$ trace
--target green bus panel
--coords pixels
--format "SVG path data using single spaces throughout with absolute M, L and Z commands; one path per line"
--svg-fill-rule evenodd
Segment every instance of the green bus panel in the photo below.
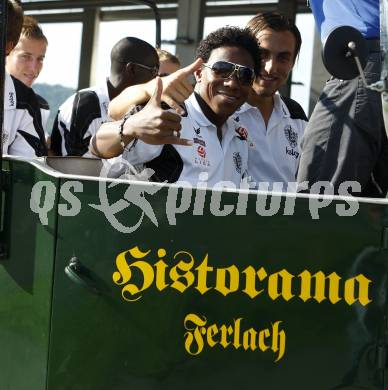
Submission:
M 172 187 L 153 187 L 148 184 L 117 183 L 107 187 L 104 182 L 83 180 L 75 193 L 78 201 L 60 198 L 59 204 L 67 205 L 68 210 L 80 210 L 75 216 L 58 216 L 58 223 L 48 368 L 48 390 L 78 390 L 231 389 L 300 390 L 357 389 L 385 389 L 387 261 L 388 257 L 383 238 L 388 214 L 388 204 L 360 203 L 354 216 L 338 216 L 342 207 L 347 211 L 356 205 L 337 198 L 318 212 L 320 218 L 315 220 L 316 199 L 297 197 L 294 213 L 285 204 L 294 198 L 250 194 L 244 210 L 244 195 L 223 192 L 220 208 L 215 193 L 208 191 L 178 191 Z M 280 210 L 265 217 L 264 205 L 271 200 L 280 202 Z M 226 204 L 234 209 L 227 216 L 217 216 Z M 100 206 L 105 196 L 116 209 Z M 170 211 L 176 197 L 179 214 Z M 60 184 L 70 188 L 73 184 L 63 177 Z M 141 221 L 140 226 L 132 232 L 124 233 Z M 204 197 L 204 207 L 199 207 Z
M 51 311 L 52 289 L 56 235 L 56 217 L 55 208 L 48 213 L 48 224 L 44 226 L 40 223 L 38 216 L 31 211 L 30 204 L 32 186 L 39 181 L 48 181 L 55 189 L 59 180 L 45 174 L 31 165 L 20 161 L 8 161 L 3 163 L 9 178 L 5 196 L 4 231 L 2 235 L 2 241 L 7 245 L 8 253 L 7 258 L 0 260 L 0 390 L 35 390 L 46 389 Z

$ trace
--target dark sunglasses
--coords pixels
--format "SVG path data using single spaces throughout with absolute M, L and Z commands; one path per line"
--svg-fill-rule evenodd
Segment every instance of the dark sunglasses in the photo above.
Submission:
M 214 74 L 218 77 L 226 79 L 231 78 L 236 73 L 237 78 L 241 85 L 252 85 L 255 78 L 255 74 L 253 69 L 245 66 L 226 61 L 217 61 L 211 65 L 209 64 L 203 64 L 204 67 L 211 69 Z
M 159 70 L 159 66 L 155 66 L 151 67 L 138 63 L 132 62 L 128 62 L 134 65 L 136 65 L 147 70 L 151 72 L 152 76 L 152 77 L 156 77 L 158 74 Z

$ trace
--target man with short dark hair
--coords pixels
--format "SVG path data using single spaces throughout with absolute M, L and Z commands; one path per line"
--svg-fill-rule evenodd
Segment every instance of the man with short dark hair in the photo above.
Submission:
M 307 120 L 306 116 L 301 106 L 295 101 L 287 97 L 280 95 L 279 90 L 287 81 L 299 52 L 301 45 L 301 36 L 299 30 L 291 20 L 276 12 L 267 12 L 257 14 L 248 22 L 247 27 L 255 34 L 261 49 L 261 70 L 253 85 L 253 89 L 248 101 L 236 114 L 244 126 L 255 129 L 249 133 L 250 138 L 249 161 L 249 173 L 257 184 L 266 183 L 262 189 L 272 189 L 275 182 L 283 185 L 277 190 L 290 191 L 295 191 L 295 184 L 300 154 L 300 146 Z M 288 183 L 293 183 L 292 187 Z
M 291 20 L 276 12 L 258 13 L 249 21 L 247 26 L 254 34 L 258 41 L 262 52 L 261 65 L 261 70 L 254 83 L 248 102 L 242 106 L 234 118 L 249 130 L 249 164 L 248 172 L 256 186 L 261 182 L 268 183 L 268 189 L 273 189 L 273 183 L 278 182 L 283 187 L 278 190 L 288 191 L 295 191 L 295 184 L 300 152 L 300 145 L 307 119 L 302 107 L 295 101 L 279 94 L 278 89 L 286 83 L 301 47 L 301 36 L 299 30 Z M 182 69 L 163 79 L 162 100 L 180 112 L 179 104 L 189 96 L 191 88 L 186 79 L 187 71 Z M 143 86 L 130 87 L 110 103 L 109 110 L 114 118 L 119 119 L 130 108 L 135 104 L 143 103 L 149 99 L 151 89 L 153 85 L 152 81 Z M 186 70 L 191 71 L 199 64 L 193 63 Z
M 40 104 L 33 90 L 7 73 L 5 73 L 4 98 L 4 117 L 2 141 L 3 153 L 7 154 L 31 157 L 47 155 L 47 150 L 40 109 Z M 12 0 L 8 0 L 8 13 L 6 54 L 8 56 L 13 48 L 17 45 L 22 27 L 23 19 L 23 11 L 19 2 Z
M 103 125 L 90 145 L 95 153 L 106 158 L 122 155 L 123 159 L 134 165 L 141 164 L 154 171 L 152 181 L 185 182 L 195 185 L 201 180 L 206 180 L 208 186 L 223 185 L 239 187 L 246 176 L 248 157 L 247 132 L 231 115 L 247 100 L 253 82 L 260 69 L 260 54 L 256 39 L 249 30 L 235 27 L 225 27 L 211 33 L 201 42 L 197 50 L 197 57 L 203 61 L 202 67 L 194 72 L 197 83 L 195 91 L 185 102 L 186 115 L 181 117 L 175 113 L 161 110 L 162 81 L 158 77 L 156 92 L 143 110 L 118 122 Z
M 122 90 L 129 86 L 149 81 L 158 74 L 159 60 L 155 49 L 148 43 L 140 39 L 132 37 L 126 37 L 116 43 L 111 52 L 111 64 L 110 75 L 104 84 L 81 90 L 67 99 L 60 107 L 55 120 L 51 137 L 51 148 L 56 155 L 89 156 L 88 150 L 90 139 L 104 122 L 111 120 L 108 115 L 108 107 L 110 100 L 117 96 Z

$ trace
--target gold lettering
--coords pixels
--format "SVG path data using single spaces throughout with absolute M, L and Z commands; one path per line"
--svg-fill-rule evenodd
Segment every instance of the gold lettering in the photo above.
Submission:
M 270 275 L 268 282 L 268 293 L 271 299 L 275 300 L 281 296 L 282 296 L 284 300 L 288 301 L 295 296 L 292 293 L 292 280 L 294 276 L 284 269 L 276 273 Z M 281 292 L 279 292 L 279 275 L 281 280 Z
M 279 352 L 277 359 L 274 361 L 277 362 L 284 356 L 286 345 L 286 335 L 284 330 L 279 331 L 279 327 L 282 321 L 276 321 L 272 326 L 272 351 L 275 353 Z
M 270 337 L 271 334 L 270 333 L 269 329 L 265 329 L 259 332 L 259 347 L 261 351 L 265 352 L 265 351 L 270 347 L 265 344 L 265 339 Z
M 202 352 L 204 345 L 202 334 L 202 330 L 206 330 L 204 327 L 207 322 L 206 317 L 202 317 L 205 319 L 202 319 L 198 316 L 194 314 L 187 314 L 184 320 L 184 326 L 187 331 L 184 336 L 185 338 L 185 348 L 187 352 L 191 355 L 197 355 Z M 192 349 L 194 341 L 196 349 Z M 190 324 L 194 324 L 193 328 Z
M 248 266 L 245 270 L 241 271 L 246 275 L 245 290 L 241 290 L 248 295 L 252 299 L 263 292 L 264 290 L 262 289 L 258 291 L 256 289 L 256 276 L 258 277 L 260 281 L 262 281 L 267 277 L 267 273 L 263 267 L 261 267 L 256 273 L 256 271 L 253 266 Z
M 360 274 L 360 275 L 349 279 L 345 282 L 344 297 L 345 301 L 350 305 L 354 304 L 358 300 L 362 306 L 366 306 L 373 301 L 369 298 L 369 286 L 372 280 L 367 279 L 365 276 Z M 356 281 L 358 284 L 358 297 L 356 297 Z
M 204 259 L 200 265 L 196 268 L 197 272 L 197 286 L 195 287 L 202 295 L 204 294 L 212 288 L 207 286 L 207 274 L 208 272 L 212 272 L 214 268 L 208 266 L 208 256 L 207 253 Z
M 207 342 L 210 347 L 214 347 L 218 342 L 213 339 L 213 335 L 214 336 L 218 334 L 218 329 L 217 325 L 213 324 L 214 325 L 209 326 L 207 330 Z
M 116 258 L 116 266 L 119 272 L 114 272 L 112 277 L 115 284 L 120 285 L 127 283 L 131 278 L 132 275 L 129 267 L 128 266 L 126 258 L 126 254 L 129 253 L 133 258 L 138 259 L 144 258 L 146 256 L 151 252 L 150 250 L 146 252 L 141 252 L 137 246 L 131 249 L 120 253 Z
M 236 266 L 233 265 L 227 268 L 221 268 L 217 269 L 216 278 L 216 285 L 215 289 L 225 296 L 229 294 L 238 290 L 239 286 L 239 271 Z M 229 287 L 226 286 L 227 282 L 227 273 L 229 276 Z
M 156 273 L 155 283 L 156 287 L 159 291 L 163 290 L 169 286 L 170 285 L 166 283 L 166 270 L 168 266 L 163 260 L 159 260 L 155 265 Z
M 149 288 L 153 282 L 154 278 L 154 272 L 152 266 L 148 263 L 144 261 L 138 261 L 131 264 L 128 268 L 136 268 L 140 270 L 142 274 L 143 278 L 143 284 L 139 287 L 135 284 L 131 283 L 125 285 L 122 289 L 122 296 L 124 300 L 129 301 L 135 301 L 141 298 L 141 295 L 137 297 L 132 299 L 126 296 L 128 294 L 132 297 Z
M 173 282 L 170 286 L 182 293 L 189 287 L 194 283 L 195 279 L 193 273 L 189 271 L 191 270 L 194 264 L 194 258 L 189 252 L 181 251 L 175 254 L 174 259 L 175 259 L 180 255 L 187 255 L 191 261 L 186 262 L 182 260 L 175 266 L 171 270 L 169 274 L 170 277 Z M 177 270 L 186 271 L 182 275 L 177 272 Z M 181 282 L 182 278 L 186 283 Z
M 258 350 L 265 352 L 269 350 L 273 352 L 275 356 L 275 363 L 284 357 L 286 346 L 286 335 L 285 331 L 280 329 L 281 320 L 271 324 L 271 329 L 267 328 L 258 330 L 251 327 L 242 331 L 241 328 L 242 317 L 234 321 L 234 326 L 222 324 L 221 326 L 214 324 L 207 326 L 207 320 L 205 316 L 201 317 L 195 314 L 189 313 L 184 320 L 184 326 L 187 331 L 185 334 L 185 349 L 191 355 L 197 355 L 201 353 L 206 346 L 213 348 L 218 345 L 225 349 L 232 346 L 236 349 L 243 348 L 243 350 L 253 352 Z M 233 335 L 233 342 L 231 345 L 230 338 Z M 242 345 L 240 342 L 241 337 Z
M 253 329 L 251 328 L 243 332 L 243 348 L 246 350 L 250 349 L 254 352 L 257 348 L 256 340 L 257 336 L 257 332 Z
M 154 273 L 152 267 L 149 263 L 142 261 L 137 261 L 128 265 L 126 258 L 126 254 L 129 253 L 133 258 L 138 259 L 143 258 L 148 255 L 151 251 L 144 252 L 140 251 L 138 247 L 135 247 L 130 250 L 120 253 L 116 259 L 116 266 L 119 271 L 113 273 L 113 280 L 116 284 L 121 285 L 130 281 L 132 277 L 132 268 L 137 268 L 142 273 L 143 283 L 141 287 L 139 287 L 134 283 L 126 284 L 122 289 L 122 296 L 125 301 L 135 301 L 141 298 L 141 295 L 134 298 L 128 298 L 128 294 L 132 297 L 149 288 L 154 280 Z
M 228 336 L 232 335 L 233 333 L 233 328 L 231 325 L 227 327 L 225 326 L 227 325 L 222 325 L 220 328 L 221 336 L 220 343 L 223 348 L 226 348 L 230 343 L 228 340 Z
M 305 302 L 313 297 L 319 303 L 326 299 L 326 284 L 325 280 L 328 279 L 329 281 L 329 301 L 333 304 L 338 303 L 341 299 L 339 296 L 339 285 L 341 278 L 334 272 L 327 276 L 321 271 L 318 272 L 313 275 L 308 271 L 306 270 L 298 275 L 301 280 L 301 286 L 300 293 L 299 297 Z M 316 279 L 315 280 L 314 296 L 312 296 L 312 278 Z
M 141 293 L 153 286 L 155 290 L 163 291 L 170 287 L 184 294 L 190 287 L 202 295 L 214 290 L 226 297 L 231 294 L 242 292 L 252 299 L 256 298 L 260 295 L 266 299 L 275 300 L 280 298 L 285 301 L 289 301 L 296 297 L 305 302 L 313 299 L 318 303 L 328 300 L 333 305 L 343 300 L 349 305 L 353 305 L 357 300 L 363 307 L 372 302 L 369 291 L 372 281 L 362 274 L 346 279 L 334 272 L 327 275 L 320 270 L 315 273 L 305 270 L 296 276 L 285 269 L 269 274 L 264 267 L 256 268 L 250 265 L 241 270 L 234 264 L 227 267 L 214 267 L 209 264 L 209 257 L 207 253 L 201 262 L 197 265 L 192 253 L 185 251 L 178 251 L 173 258 L 175 265 L 171 265 L 164 259 L 168 252 L 163 248 L 159 248 L 157 252 L 158 259 L 151 261 L 148 257 L 152 251 L 150 250 L 144 252 L 136 246 L 118 254 L 115 260 L 116 268 L 112 275 L 113 282 L 121 288 L 122 297 L 127 301 L 135 301 L 141 298 Z M 221 335 L 222 341 L 225 345 L 229 342 L 233 344 L 238 349 L 243 341 L 239 334 L 234 331 L 233 342 L 226 339 L 228 333 L 226 328 Z M 238 327 L 241 323 L 236 319 L 234 326 Z M 246 340 L 251 344 L 251 335 Z M 240 277 L 244 277 L 240 284 Z
M 241 346 L 240 341 L 240 325 L 242 318 L 238 318 L 237 320 L 234 320 L 234 331 L 233 346 L 237 349 Z

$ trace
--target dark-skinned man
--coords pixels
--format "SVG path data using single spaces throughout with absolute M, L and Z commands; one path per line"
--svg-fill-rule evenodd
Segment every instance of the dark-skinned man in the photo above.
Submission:
M 156 50 L 148 43 L 140 39 L 132 37 L 126 37 L 116 43 L 111 52 L 111 68 L 109 78 L 101 85 L 81 90 L 67 99 L 60 107 L 55 120 L 51 137 L 51 147 L 54 154 L 58 155 L 81 156 L 89 156 L 88 148 L 90 140 L 102 123 L 111 120 L 108 114 L 108 108 L 109 102 L 127 87 L 133 85 L 146 82 L 152 79 L 158 74 L 159 62 Z
M 144 164 L 144 168 L 151 168 L 154 172 L 152 181 L 185 182 L 195 186 L 199 180 L 206 180 L 209 187 L 219 186 L 240 187 L 247 171 L 248 156 L 247 131 L 230 116 L 248 99 L 252 84 L 260 69 L 260 55 L 257 42 L 253 34 L 248 30 L 235 27 L 225 27 L 211 33 L 200 43 L 197 52 L 197 57 L 203 61 L 202 66 L 194 72 L 197 84 L 195 90 L 184 103 L 186 114 L 181 117 L 174 112 L 161 110 L 162 81 L 159 77 L 156 82 L 156 91 L 144 109 L 129 117 L 125 116 L 122 121 L 106 123 L 101 127 L 91 145 L 93 152 L 102 157 L 108 158 L 120 155 L 131 165 Z
M 301 45 L 301 38 L 299 30 L 291 20 L 276 12 L 267 12 L 258 14 L 249 21 L 247 26 L 256 37 L 261 49 L 261 70 L 253 85 L 248 101 L 236 113 L 235 117 L 243 127 L 249 129 L 249 154 L 248 171 L 252 187 L 259 187 L 264 190 L 296 191 L 296 175 L 298 167 L 300 152 L 300 146 L 307 120 L 305 113 L 301 107 L 296 101 L 280 95 L 278 90 L 286 83 L 299 52 Z M 181 111 L 179 104 L 187 98 L 193 90 L 187 79 L 187 71 L 195 71 L 201 64 L 196 61 L 184 70 L 180 70 L 162 79 L 163 85 L 162 100 L 177 111 Z M 153 80 L 146 84 L 133 86 L 126 89 L 109 104 L 109 111 L 113 119 L 119 119 L 133 106 L 147 101 L 153 89 Z

